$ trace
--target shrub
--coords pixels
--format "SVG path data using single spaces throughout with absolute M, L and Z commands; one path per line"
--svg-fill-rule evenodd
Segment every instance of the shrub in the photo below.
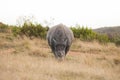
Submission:
M 96 40 L 102 43 L 106 43 L 110 41 L 109 40 L 108 36 L 104 34 L 100 34 L 93 31 L 93 30 L 83 26 L 81 28 L 78 24 L 76 27 L 71 27 L 72 32 L 73 31 L 75 39 L 76 38 L 78 38 L 83 41 L 91 41 Z
M 81 27 L 78 25 L 75 27 L 71 27 L 72 32 L 73 31 L 75 39 L 76 38 L 80 38 L 80 40 L 87 41 L 91 41 L 95 39 L 96 37 L 96 33 L 91 30 L 93 29 L 89 29 L 86 27 L 87 28 Z
M 37 24 L 33 24 L 32 22 L 28 23 L 25 22 L 23 25 L 24 26 L 18 27 L 14 26 L 12 29 L 12 31 L 15 37 L 16 36 L 18 35 L 23 36 L 24 35 L 30 38 L 31 39 L 33 38 L 31 37 L 36 37 L 44 39 L 46 38 L 46 34 L 48 29 L 50 28 L 46 27 L 41 26 L 43 25 Z
M 21 31 L 21 27 L 13 26 L 12 28 L 12 32 L 15 37 L 18 35 L 20 35 Z
M 108 43 L 110 41 L 107 35 L 105 34 L 98 34 L 97 32 L 96 39 L 101 43 Z

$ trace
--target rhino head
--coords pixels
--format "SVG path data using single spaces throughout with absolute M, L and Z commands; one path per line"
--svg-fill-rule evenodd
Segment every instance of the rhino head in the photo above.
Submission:
M 67 52 L 65 52 L 67 45 L 66 47 L 67 41 L 67 39 L 66 39 L 62 41 L 58 41 L 55 39 L 53 39 L 54 47 L 53 45 L 54 48 L 53 52 L 56 58 L 59 59 L 64 59 L 64 58 L 66 54 L 65 53 Z

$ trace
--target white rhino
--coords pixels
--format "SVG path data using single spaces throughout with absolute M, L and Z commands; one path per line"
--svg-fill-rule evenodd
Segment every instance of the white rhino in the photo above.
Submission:
M 49 46 L 50 46 L 52 51 L 54 54 L 56 58 L 60 58 L 60 59 L 65 57 L 67 53 L 68 52 L 74 38 L 73 32 L 70 30 L 72 29 L 70 29 L 64 25 L 63 24 L 59 24 L 55 26 L 54 26 L 51 28 L 49 30 L 47 34 L 47 38 Z

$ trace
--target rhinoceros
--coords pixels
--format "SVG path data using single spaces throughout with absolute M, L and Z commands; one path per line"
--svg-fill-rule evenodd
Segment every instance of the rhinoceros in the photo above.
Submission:
M 57 59 L 60 58 L 58 59 L 64 58 L 69 50 L 72 43 L 74 39 L 74 37 L 73 33 L 70 28 L 69 28 L 62 24 L 57 24 L 59 25 L 56 25 L 49 29 L 49 31 L 47 33 L 47 37 L 48 43 L 51 49 L 54 54 L 54 55 Z

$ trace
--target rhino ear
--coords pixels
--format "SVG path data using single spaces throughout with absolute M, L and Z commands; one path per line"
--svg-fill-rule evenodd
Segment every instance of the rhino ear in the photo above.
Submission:
M 57 41 L 53 38 L 54 43 L 57 43 Z

